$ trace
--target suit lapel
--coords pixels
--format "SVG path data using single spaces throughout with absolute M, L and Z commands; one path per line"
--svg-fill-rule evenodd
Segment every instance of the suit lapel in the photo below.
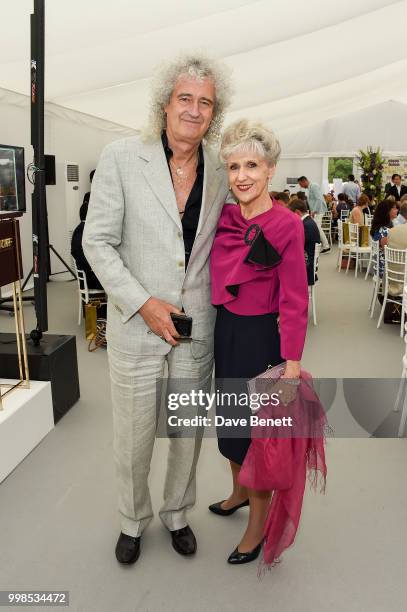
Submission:
M 217 164 L 204 148 L 204 180 L 202 202 L 201 212 L 199 220 L 197 234 L 202 232 L 204 225 L 215 202 L 216 196 L 219 190 L 222 179 L 221 173 L 219 170 L 221 164 Z
M 144 144 L 139 154 L 144 159 L 148 162 L 143 171 L 144 177 L 162 205 L 167 213 L 180 229 L 182 229 L 180 218 L 176 201 L 175 194 L 169 171 L 167 162 L 161 141 L 150 144 Z

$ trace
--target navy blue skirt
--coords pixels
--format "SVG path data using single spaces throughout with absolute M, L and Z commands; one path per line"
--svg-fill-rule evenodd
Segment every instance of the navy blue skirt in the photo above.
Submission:
M 265 371 L 269 365 L 275 366 L 283 361 L 280 354 L 280 338 L 277 321 L 278 313 L 251 316 L 237 315 L 229 311 L 224 306 L 218 306 L 215 330 L 215 366 L 216 390 L 220 393 L 235 393 L 237 397 L 247 393 L 247 381 Z M 250 425 L 240 427 L 219 426 L 217 430 L 219 450 L 224 457 L 238 464 L 242 464 L 251 441 L 250 436 Z M 249 406 L 240 405 L 230 402 L 225 401 L 217 403 L 217 414 L 227 419 L 232 418 L 246 418 L 249 424 L 251 411 Z

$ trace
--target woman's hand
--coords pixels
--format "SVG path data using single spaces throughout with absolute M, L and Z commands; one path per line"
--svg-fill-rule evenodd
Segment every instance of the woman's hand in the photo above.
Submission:
M 290 380 L 298 380 L 300 376 L 301 367 L 300 366 L 300 362 L 298 361 L 287 360 L 286 365 L 285 371 L 281 376 L 277 385 L 279 387 L 278 392 L 280 396 L 280 400 L 283 405 L 286 406 L 294 400 L 296 396 L 297 392 L 297 383 L 290 382 Z M 284 379 L 288 381 L 284 384 Z
M 298 379 L 300 376 L 301 369 L 301 365 L 300 361 L 296 361 L 288 360 L 286 362 L 286 367 L 284 373 L 281 377 L 281 378 L 290 379 Z

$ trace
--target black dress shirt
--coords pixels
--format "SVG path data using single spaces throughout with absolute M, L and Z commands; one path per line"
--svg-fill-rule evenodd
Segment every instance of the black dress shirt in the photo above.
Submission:
M 181 221 L 183 230 L 183 236 L 185 252 L 185 271 L 187 268 L 190 256 L 196 235 L 199 219 L 202 202 L 204 174 L 204 158 L 202 145 L 199 145 L 198 156 L 197 175 L 186 203 L 184 213 L 181 217 Z M 172 176 L 169 163 L 173 153 L 169 146 L 167 136 L 165 131 L 162 132 L 162 142 L 168 165 L 171 178 Z

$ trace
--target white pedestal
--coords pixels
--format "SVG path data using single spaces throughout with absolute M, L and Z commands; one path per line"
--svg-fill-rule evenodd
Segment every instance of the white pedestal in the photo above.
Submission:
M 51 386 L 50 382 L 30 381 L 30 389 L 17 389 L 3 398 L 3 410 L 0 410 L 0 483 L 4 480 L 23 459 L 30 453 L 54 426 Z M 11 383 L 16 382 L 0 378 L 1 383 Z

